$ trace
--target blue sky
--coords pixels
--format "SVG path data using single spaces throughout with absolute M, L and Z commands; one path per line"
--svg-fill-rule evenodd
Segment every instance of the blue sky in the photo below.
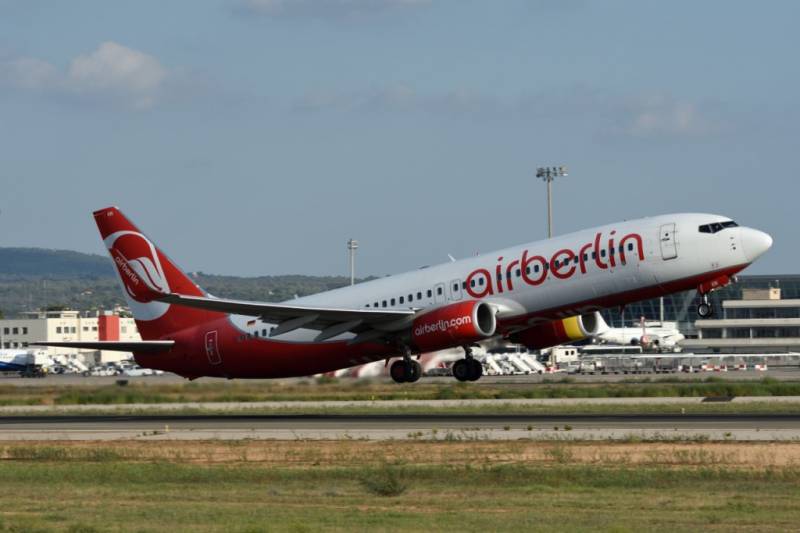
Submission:
M 658 1 L 235 0 L 154 2 L 0 0 L 0 246 L 37 246 L 103 253 L 90 211 L 117 204 L 185 269 L 228 274 L 342 274 L 347 271 L 346 239 L 358 238 L 360 274 L 387 274 L 523 242 L 545 235 L 545 187 L 533 178 L 537 165 L 566 164 L 571 173 L 555 186 L 555 233 L 646 215 L 684 211 L 720 213 L 773 234 L 776 246 L 750 273 L 800 272 L 796 239 L 800 136 L 798 2 Z

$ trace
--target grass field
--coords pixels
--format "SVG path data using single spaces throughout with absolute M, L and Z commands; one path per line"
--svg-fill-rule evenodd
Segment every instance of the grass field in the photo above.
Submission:
M 779 381 L 769 378 L 751 381 L 727 381 L 717 377 L 708 377 L 698 381 L 689 382 L 666 378 L 650 381 L 636 381 L 616 383 L 574 383 L 568 378 L 548 383 L 516 384 L 431 384 L 419 383 L 404 385 L 371 380 L 339 382 L 335 381 L 254 382 L 242 381 L 203 383 L 132 383 L 125 386 L 113 385 L 73 385 L 33 386 L 0 385 L 0 405 L 61 405 L 202 402 L 308 401 L 317 400 L 368 400 L 372 401 L 408 399 L 476 399 L 664 397 L 776 396 L 800 396 L 800 381 Z
M 330 530 L 637 531 L 647 530 L 776 531 L 796 530 L 800 517 L 800 444 L 680 443 L 588 443 L 494 442 L 457 443 L 437 442 L 210 442 L 75 444 L 45 445 L 21 443 L 0 447 L 0 531 L 305 531 Z

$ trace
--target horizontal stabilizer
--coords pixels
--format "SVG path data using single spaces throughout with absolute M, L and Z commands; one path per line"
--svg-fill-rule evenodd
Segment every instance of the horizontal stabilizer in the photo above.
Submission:
M 100 350 L 146 353 L 152 353 L 164 351 L 168 351 L 174 345 L 175 341 L 171 340 L 158 340 L 154 341 L 72 341 L 50 342 L 35 342 L 31 345 L 71 348 L 77 349 Z

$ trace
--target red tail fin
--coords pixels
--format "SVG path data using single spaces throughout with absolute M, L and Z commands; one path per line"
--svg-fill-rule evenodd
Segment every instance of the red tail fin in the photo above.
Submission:
M 105 245 L 117 269 L 126 297 L 142 336 L 144 340 L 158 339 L 182 330 L 219 317 L 216 313 L 170 305 L 153 299 L 160 294 L 174 293 L 201 297 L 205 293 L 187 276 L 133 224 L 115 206 L 94 212 L 95 220 Z

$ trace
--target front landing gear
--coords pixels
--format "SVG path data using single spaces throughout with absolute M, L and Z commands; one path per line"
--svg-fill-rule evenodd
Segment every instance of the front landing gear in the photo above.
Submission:
M 483 374 L 483 368 L 481 363 L 472 356 L 471 350 L 469 347 L 465 347 L 465 351 L 466 357 L 455 362 L 452 367 L 453 376 L 459 381 L 463 382 L 470 381 L 477 381 Z
M 697 314 L 703 319 L 711 317 L 714 313 L 714 307 L 709 301 L 709 294 L 713 291 L 724 287 L 738 280 L 735 276 L 732 277 L 726 274 L 724 274 L 703 283 L 698 286 L 697 290 L 703 300 L 697 307 Z
M 395 361 L 390 368 L 390 375 L 393 380 L 398 383 L 412 383 L 417 381 L 420 379 L 422 371 L 421 366 L 418 362 L 411 359 L 411 351 L 406 347 L 403 348 L 404 354 L 403 359 Z
M 700 318 L 705 319 L 711 317 L 714 313 L 714 308 L 708 300 L 708 294 L 703 295 L 703 300 L 697 307 L 697 313 Z

